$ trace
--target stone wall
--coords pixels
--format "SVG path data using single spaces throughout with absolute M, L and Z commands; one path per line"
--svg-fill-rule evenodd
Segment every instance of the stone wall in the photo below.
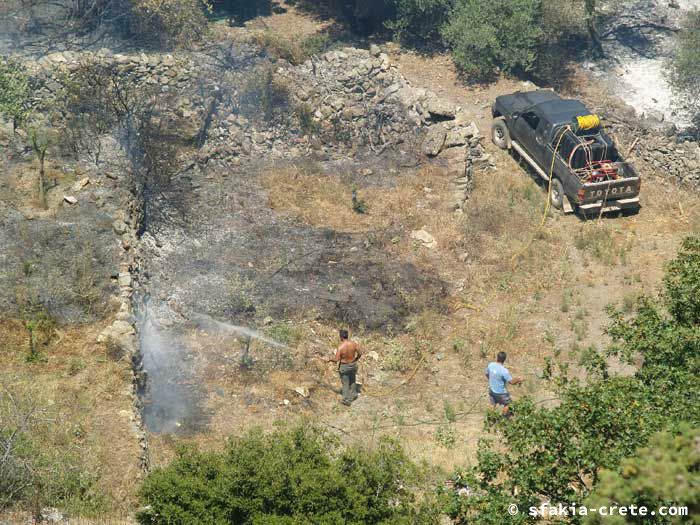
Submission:
M 631 107 L 614 107 L 600 109 L 607 129 L 615 138 L 621 153 L 636 165 L 643 166 L 656 175 L 663 177 L 670 177 L 679 182 L 694 185 L 700 185 L 700 144 L 697 139 L 679 139 L 674 127 L 652 118 L 639 118 Z
M 423 159 L 435 159 L 446 165 L 454 183 L 452 205 L 456 210 L 462 207 L 472 186 L 473 169 L 490 167 L 490 158 L 485 154 L 478 129 L 459 108 L 438 98 L 433 92 L 411 86 L 379 48 L 373 45 L 369 50 L 350 48 L 330 52 L 283 73 L 290 79 L 297 104 L 307 104 L 313 112 L 314 118 L 321 130 L 321 140 L 326 144 L 333 145 L 338 126 L 347 131 L 355 143 L 366 145 L 379 154 L 387 147 L 394 147 L 411 142 Z

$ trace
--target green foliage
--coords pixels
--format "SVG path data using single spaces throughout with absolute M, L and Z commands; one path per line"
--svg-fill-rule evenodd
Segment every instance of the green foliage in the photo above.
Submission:
M 411 361 L 412 359 L 408 350 L 398 342 L 392 341 L 382 356 L 381 365 L 381 369 L 389 371 L 397 371 L 402 372 L 408 370 L 411 366 Z
M 357 186 L 353 184 L 351 193 L 352 203 L 352 207 L 353 211 L 359 214 L 364 214 L 368 212 L 368 207 L 366 201 L 358 196 L 357 191 Z
M 700 324 L 700 237 L 692 237 L 684 240 L 678 257 L 670 263 L 664 280 L 667 304 L 670 312 L 680 324 Z
M 329 34 L 324 32 L 313 34 L 305 38 L 299 45 L 303 59 L 304 60 L 317 55 L 327 52 L 332 48 L 334 44 Z
M 664 506 L 678 505 L 688 507 L 687 516 L 646 516 L 643 523 L 660 524 L 700 523 L 700 449 L 697 445 L 700 441 L 700 430 L 683 425 L 678 432 L 663 432 L 653 435 L 648 446 L 641 449 L 632 457 L 625 459 L 617 470 L 606 470 L 601 473 L 599 485 L 585 503 L 590 507 L 612 506 L 618 504 L 644 506 L 651 510 Z M 617 515 L 602 517 L 596 514 L 591 514 L 584 519 L 586 525 L 606 524 L 621 525 L 629 523 L 639 523 L 639 517 Z
M 296 346 L 303 338 L 304 334 L 303 329 L 300 325 L 284 322 L 275 322 L 265 329 L 265 332 L 270 338 L 279 343 L 290 346 Z
M 458 0 L 455 8 L 449 21 L 443 30 L 443 36 L 451 46 L 455 63 L 467 73 L 479 78 L 488 78 L 498 69 L 511 73 L 526 72 L 533 68 L 543 33 L 539 25 L 540 11 L 540 0 L 494 0 L 490 2 L 483 2 L 479 0 Z
M 413 524 L 420 514 L 406 485 L 416 478 L 416 469 L 398 445 L 391 441 L 383 441 L 371 451 L 352 447 L 339 451 L 338 442 L 318 429 L 308 425 L 266 434 L 255 430 L 240 438 L 231 440 L 223 452 L 200 452 L 193 448 L 179 448 L 177 457 L 167 467 L 155 470 L 147 477 L 140 491 L 141 500 L 150 507 L 138 515 L 139 522 L 143 524 L 280 524 L 318 523 L 323 525 L 348 524 Z M 423 519 L 422 523 L 435 523 L 435 519 Z
M 578 231 L 574 238 L 574 244 L 578 250 L 606 264 L 611 265 L 624 262 L 631 245 L 629 241 L 620 242 L 614 235 L 611 229 L 607 228 L 600 224 L 590 224 Z
M 670 77 L 671 83 L 675 90 L 687 98 L 696 109 L 700 109 L 700 93 L 697 88 L 700 83 L 700 10 L 695 10 L 689 12 L 681 30 L 676 37 L 676 49 L 669 64 L 670 68 Z
M 30 103 L 29 99 L 31 90 L 29 78 L 23 66 L 18 62 L 9 58 L 0 57 L 0 115 L 12 120 L 14 125 L 20 124 L 27 116 L 29 112 Z
M 28 347 L 27 362 L 36 362 L 41 360 L 40 347 L 48 344 L 53 336 L 56 323 L 55 319 L 51 316 L 46 306 L 38 297 L 28 290 L 23 290 L 17 293 L 17 298 L 19 306 L 19 316 L 27 332 L 28 340 Z
M 435 439 L 438 444 L 443 447 L 447 449 L 453 449 L 456 443 L 456 433 L 454 428 L 450 423 L 438 426 L 435 433 Z
M 415 41 L 433 44 L 439 42 L 440 30 L 446 22 L 455 0 L 392 0 L 395 16 L 386 22 L 386 26 L 394 32 L 396 38 L 405 42 Z
M 700 390 L 694 373 L 700 364 L 700 327 L 692 294 L 675 292 L 693 290 L 697 285 L 697 239 L 686 239 L 677 258 L 670 264 L 666 280 L 668 309 L 674 316 L 664 315 L 651 300 L 640 300 L 633 318 L 626 318 L 623 312 L 610 310 L 611 322 L 608 330 L 612 343 L 603 356 L 592 347 L 581 352 L 581 363 L 588 372 L 585 382 L 567 377 L 565 367 L 553 381 L 560 403 L 552 408 L 542 408 L 527 398 L 513 404 L 514 417 L 503 421 L 491 415 L 489 424 L 501 443 L 482 442 L 479 447 L 477 467 L 456 473 L 455 482 L 477 491 L 477 496 L 466 498 L 454 496 L 448 510 L 452 516 L 465 522 L 481 524 L 499 523 L 507 504 L 517 503 L 522 509 L 538 505 L 542 501 L 582 504 L 601 480 L 625 474 L 625 460 L 647 445 L 652 436 L 661 429 L 675 430 L 687 423 L 694 425 L 700 424 Z M 631 363 L 642 362 L 633 376 L 615 376 L 608 370 L 606 357 L 615 356 Z M 600 497 L 609 496 L 617 485 L 608 480 Z M 535 518 L 521 513 L 513 523 L 533 523 Z M 667 499 L 660 487 L 657 501 L 673 499 L 669 493 Z M 564 523 L 578 523 L 577 517 L 566 517 Z M 630 504 L 634 501 L 612 498 L 620 504 Z M 550 361 L 544 376 L 552 377 Z
M 309 36 L 300 41 L 296 39 L 291 39 L 268 30 L 253 34 L 251 38 L 255 44 L 266 49 L 268 53 L 277 58 L 285 60 L 294 65 L 298 65 L 315 56 L 323 53 L 331 49 L 334 45 L 329 34 L 324 32 L 316 33 Z

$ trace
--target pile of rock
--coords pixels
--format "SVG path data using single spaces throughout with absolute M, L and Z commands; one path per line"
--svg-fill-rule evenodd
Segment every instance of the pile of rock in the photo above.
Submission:
M 107 345 L 109 352 L 116 353 L 128 359 L 133 363 L 138 363 L 140 359 L 136 321 L 132 306 L 132 298 L 136 282 L 138 266 L 133 248 L 137 242 L 136 232 L 133 226 L 134 218 L 124 211 L 120 209 L 115 215 L 112 225 L 113 231 L 121 240 L 121 260 L 117 280 L 120 292 L 118 297 L 119 309 L 111 324 L 104 329 L 97 337 L 97 342 Z M 139 374 L 132 367 L 131 372 L 131 387 L 129 393 L 134 409 L 132 413 L 128 415 L 141 448 L 141 454 L 140 459 L 143 470 L 147 471 L 149 467 L 148 444 L 141 417 L 141 405 L 138 393 L 140 382 Z
M 636 164 L 644 163 L 653 174 L 663 177 L 672 177 L 681 182 L 690 183 L 695 185 L 700 184 L 700 143 L 696 140 L 685 139 L 679 140 L 675 127 L 650 117 L 639 118 L 631 107 L 615 107 L 609 112 L 602 111 L 605 117 L 606 129 L 614 135 L 620 152 Z

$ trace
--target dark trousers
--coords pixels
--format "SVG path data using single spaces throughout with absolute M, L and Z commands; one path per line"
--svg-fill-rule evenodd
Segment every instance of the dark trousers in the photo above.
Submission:
M 358 366 L 357 362 L 345 364 L 340 364 L 339 371 L 342 387 L 342 398 L 345 403 L 350 403 L 355 400 L 358 396 L 357 392 L 356 377 Z

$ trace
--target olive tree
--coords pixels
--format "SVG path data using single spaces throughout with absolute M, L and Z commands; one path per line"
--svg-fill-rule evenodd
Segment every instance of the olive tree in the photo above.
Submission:
M 687 508 L 687 514 L 674 516 L 648 515 L 644 518 L 644 523 L 671 525 L 686 523 L 698 523 L 698 515 L 700 508 L 700 429 L 682 425 L 677 431 L 668 431 L 655 434 L 650 440 L 649 446 L 641 448 L 634 456 L 624 460 L 619 469 L 602 471 L 600 483 L 586 503 L 588 507 L 595 507 L 619 505 L 645 507 L 650 510 L 665 506 L 681 506 Z M 584 523 L 588 525 L 623 525 L 641 522 L 638 516 L 624 515 L 604 516 L 592 513 L 585 518 Z

